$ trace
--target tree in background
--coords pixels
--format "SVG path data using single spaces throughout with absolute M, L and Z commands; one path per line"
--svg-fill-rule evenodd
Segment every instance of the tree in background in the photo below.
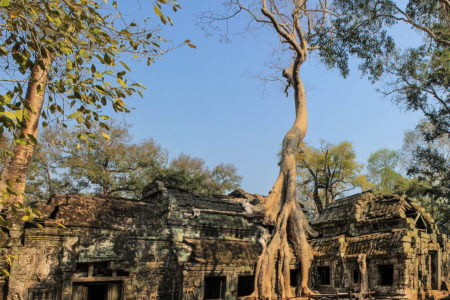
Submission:
M 207 168 L 203 159 L 192 157 L 185 154 L 180 154 L 178 157 L 172 160 L 168 168 L 164 169 L 157 179 L 158 179 L 168 184 L 189 190 L 201 194 L 223 194 L 239 188 L 242 177 L 237 174 L 237 168 L 231 164 L 220 164 L 216 166 L 211 170 Z
M 429 140 L 429 133 L 435 130 L 433 124 L 423 120 L 415 129 L 405 133 L 402 151 L 395 151 L 387 149 L 382 149 L 374 153 L 369 157 L 368 166 L 368 176 L 369 180 L 374 186 L 374 190 L 383 193 L 402 193 L 417 199 L 431 213 L 442 230 L 446 232 L 450 232 L 450 207 L 449 203 L 450 195 L 450 141 L 446 133 Z
M 380 74 L 385 73 L 387 77 L 369 78 L 374 81 L 380 78 L 387 79 L 388 83 L 382 93 L 391 97 L 397 103 L 408 110 L 422 112 L 428 125 L 426 131 L 420 123 L 414 132 L 409 134 L 407 161 L 409 160 L 409 166 L 406 170 L 409 177 L 409 181 L 402 177 L 399 172 L 391 167 L 389 172 L 387 168 L 383 178 L 390 178 L 391 184 L 383 187 L 388 190 L 404 191 L 413 195 L 425 197 L 429 203 L 435 203 L 430 205 L 431 211 L 436 211 L 435 215 L 443 213 L 448 218 L 448 210 L 445 214 L 446 202 L 442 197 L 434 198 L 432 194 L 448 196 L 448 191 L 437 186 L 450 187 L 450 182 L 445 170 L 448 172 L 448 159 L 435 144 L 447 143 L 450 132 L 450 66 L 448 62 L 450 57 L 450 2 L 446 0 L 416 0 L 400 1 L 386 0 L 380 1 L 376 0 L 370 1 L 362 0 L 350 1 L 340 0 L 335 2 L 341 12 L 347 12 L 337 19 L 335 25 L 342 28 L 344 33 L 349 23 L 355 31 L 366 22 L 377 22 L 385 27 L 390 27 L 400 23 L 408 25 L 423 40 L 416 46 L 410 46 L 405 49 L 398 49 L 388 55 L 381 53 L 376 57 L 385 57 L 380 61 L 368 61 L 370 66 L 378 68 Z M 419 143 L 411 148 L 411 142 Z
M 78 192 L 74 179 L 69 178 L 61 167 L 62 161 L 64 154 L 63 150 L 60 146 L 63 134 L 61 128 L 49 127 L 41 131 L 38 144 L 36 146 L 35 152 L 28 167 L 27 182 L 25 193 L 25 198 L 27 202 L 40 201 L 44 201 L 49 199 L 51 195 L 55 194 L 74 193 Z
M 65 136 L 61 149 L 63 156 L 58 158 L 60 162 L 59 166 L 66 171 L 65 177 L 75 181 L 76 191 L 81 192 L 88 192 L 107 196 L 111 195 L 134 198 L 138 198 L 144 186 L 154 179 L 156 174 L 166 165 L 168 153 L 152 140 L 147 140 L 138 144 L 131 143 L 131 136 L 126 125 L 110 123 L 108 131 L 98 128 L 92 133 L 96 135 L 89 143 L 83 143 L 76 137 L 80 135 L 79 131 L 72 132 Z M 101 136 L 104 131 L 110 137 L 106 140 Z
M 183 154 L 168 163 L 168 152 L 151 139 L 138 143 L 132 143 L 128 125 L 112 121 L 108 123 L 108 130 L 94 126 L 91 130 L 89 142 L 87 143 L 80 139 L 80 129 L 47 128 L 41 133 L 35 154 L 30 164 L 27 187 L 25 193 L 29 201 L 48 200 L 52 194 L 83 193 L 139 199 L 143 189 L 148 183 L 154 180 L 161 180 L 167 184 L 186 189 L 201 194 L 223 194 L 232 190 L 239 188 L 242 177 L 237 174 L 237 168 L 230 164 L 219 164 L 211 170 L 207 167 L 204 160 Z M 110 138 L 104 139 L 101 134 L 107 134 Z
M 13 134 L 14 145 L 11 149 L 11 157 L 3 168 L 0 189 L 5 194 L 1 199 L 19 205 L 23 200 L 27 170 L 36 145 L 38 128 L 47 126 L 51 115 L 63 123 L 68 119 L 84 126 L 88 132 L 94 123 L 107 128 L 103 120 L 108 118 L 101 114 L 101 108 L 109 105 L 116 111 L 127 112 L 125 98 L 142 91 L 143 86 L 130 80 L 126 74 L 131 70 L 121 59 L 126 55 L 146 58 L 148 65 L 158 56 L 164 52 L 158 43 L 164 41 L 147 22 L 136 23 L 125 19 L 118 9 L 118 2 L 87 0 L 53 0 L 39 1 L 15 0 L 0 8 L 0 17 L 3 23 L 0 29 L 0 53 L 3 75 L 0 80 L 3 84 L 0 100 L 0 134 L 7 130 Z M 169 20 L 161 12 L 162 4 L 170 4 L 174 10 L 180 8 L 175 1 L 155 0 L 154 9 L 164 24 Z
M 405 1 L 383 0 L 356 0 L 352 1 L 342 0 L 335 0 L 335 12 L 341 16 L 336 17 L 333 25 L 336 29 L 336 37 L 330 36 L 323 36 L 331 43 L 337 44 L 342 47 L 333 47 L 335 55 L 345 55 L 345 51 L 358 52 L 365 49 L 354 47 L 355 42 L 346 37 L 349 30 L 357 33 L 366 23 L 377 24 L 385 28 L 392 27 L 399 23 L 408 25 L 423 40 L 419 45 L 405 49 L 398 48 L 393 52 L 388 53 L 374 52 L 375 56 L 367 61 L 362 70 L 375 70 L 378 76 L 368 76 L 373 82 L 381 78 L 390 82 L 383 91 L 385 95 L 390 96 L 399 104 L 409 110 L 422 112 L 430 123 L 434 125 L 434 131 L 427 134 L 427 138 L 433 138 L 449 132 L 450 124 L 450 104 L 449 99 L 450 67 L 448 63 L 450 56 L 450 2 L 446 0 L 411 0 Z M 388 77 L 380 77 L 384 73 Z
M 387 18 L 408 24 L 418 32 L 423 39 L 423 43 L 415 48 L 410 48 L 398 52 L 387 60 L 386 68 L 391 78 L 390 86 L 383 92 L 387 95 L 392 95 L 394 100 L 408 109 L 414 111 L 422 111 L 427 121 L 433 125 L 433 130 L 427 131 L 425 137 L 430 140 L 450 133 L 450 100 L 449 96 L 450 80 L 450 67 L 448 63 L 450 59 L 450 2 L 445 0 L 415 0 L 408 2 L 405 8 L 401 9 L 395 1 L 388 1 L 384 4 L 392 7 L 392 15 L 382 16 L 382 18 Z
M 408 180 L 397 171 L 400 165 L 400 154 L 396 151 L 384 148 L 372 153 L 368 159 L 368 163 L 367 167 L 368 173 L 368 181 L 373 184 L 375 190 L 381 193 L 386 194 L 397 192 L 402 192 L 406 190 L 408 185 Z
M 356 155 L 350 142 L 342 142 L 336 145 L 324 142 L 323 141 L 318 149 L 304 144 L 301 151 L 297 156 L 298 168 L 299 168 L 298 175 L 299 179 L 298 183 L 300 191 L 300 197 L 304 197 L 306 201 L 314 201 L 316 212 L 320 213 L 323 210 L 324 206 L 333 202 L 347 193 L 358 188 L 364 190 L 372 186 L 368 183 L 367 179 L 361 172 L 363 165 L 356 162 Z
M 450 233 L 450 140 L 448 134 L 444 134 L 431 140 L 427 138 L 429 132 L 434 130 L 434 125 L 424 121 L 419 124 L 416 129 L 405 133 L 402 154 L 404 166 L 408 174 L 413 180 L 407 191 L 408 195 L 415 197 L 421 201 L 424 205 L 433 215 L 436 221 L 445 232 Z

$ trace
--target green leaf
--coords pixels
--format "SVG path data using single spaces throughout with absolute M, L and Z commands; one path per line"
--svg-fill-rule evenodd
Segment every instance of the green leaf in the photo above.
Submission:
M 106 53 L 104 54 L 104 58 L 103 58 L 105 62 L 109 65 L 111 65 L 113 62 L 113 58 L 112 60 L 111 56 Z
M 31 143 L 36 145 L 38 143 L 36 138 L 35 136 L 31 134 L 27 134 L 28 139 L 32 142 Z
M 78 112 L 75 112 L 69 115 L 68 118 L 74 119 L 78 117 L 81 113 L 82 112 L 76 111 Z
M 79 55 L 85 58 L 89 58 L 89 56 L 85 50 L 83 49 L 82 48 L 79 52 Z
M 123 79 L 119 78 L 117 78 L 117 82 L 124 88 L 127 88 L 127 85 Z
M 5 116 L 10 119 L 13 120 L 18 120 L 22 113 L 22 111 L 18 111 L 12 112 L 6 111 L 4 112 L 0 112 L 0 117 Z
M 155 14 L 161 18 L 163 15 L 161 11 L 159 6 L 158 5 L 154 5 L 154 10 Z
M 103 132 L 100 132 L 103 137 L 108 140 L 110 139 L 110 136 L 107 134 Z
M 73 50 L 71 48 L 67 47 L 61 47 L 60 50 L 63 54 L 69 55 L 73 53 Z
M 0 7 L 6 7 L 10 5 L 10 0 L 0 0 Z
M 128 71 L 132 71 L 131 70 L 127 64 L 124 63 L 126 62 L 120 61 L 121 65 Z
M 127 35 L 125 36 L 131 37 L 132 35 L 128 30 L 122 29 L 120 32 L 120 34 Z

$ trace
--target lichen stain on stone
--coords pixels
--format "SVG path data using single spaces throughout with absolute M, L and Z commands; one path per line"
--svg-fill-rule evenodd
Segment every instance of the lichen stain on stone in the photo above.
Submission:
M 204 196 L 156 182 L 146 187 L 141 200 L 79 195 L 58 195 L 40 209 L 51 221 L 43 229 L 27 228 L 22 238 L 8 242 L 11 247 L 1 249 L 17 257 L 8 280 L 0 277 L 0 299 L 24 299 L 85 300 L 89 293 L 94 293 L 93 284 L 103 288 L 96 291 L 109 300 L 166 299 L 200 299 L 216 284 L 223 285 L 225 299 L 237 299 L 242 291 L 239 286 L 247 275 L 252 277 L 261 248 L 258 242 L 260 237 L 270 231 L 256 214 L 250 216 L 245 208 L 257 205 L 263 197 L 238 190 L 228 196 Z M 363 193 L 339 200 L 326 207 L 322 215 L 311 223 L 320 235 L 311 240 L 315 256 L 311 270 L 312 288 L 322 292 L 347 291 L 351 289 L 367 289 L 376 292 L 377 297 L 401 299 L 423 299 L 445 294 L 450 284 L 450 244 L 446 236 L 440 233 L 431 216 L 417 203 L 402 196 L 375 196 L 369 193 Z M 299 293 L 295 276 L 299 261 L 295 257 L 291 263 L 294 290 Z M 56 226 L 54 221 L 64 224 L 65 229 Z

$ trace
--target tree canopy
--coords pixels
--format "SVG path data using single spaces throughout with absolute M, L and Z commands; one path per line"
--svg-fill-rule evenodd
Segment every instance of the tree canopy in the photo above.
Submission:
M 396 151 L 384 148 L 372 153 L 368 159 L 368 163 L 367 167 L 368 173 L 368 179 L 374 186 L 375 190 L 381 193 L 387 194 L 395 192 L 401 192 L 406 190 L 407 182 L 406 178 L 399 173 L 398 169 L 400 166 L 400 154 Z
M 380 79 L 389 81 L 382 93 L 389 96 L 400 105 L 409 110 L 422 112 L 426 118 L 434 127 L 433 132 L 428 132 L 427 137 L 433 139 L 449 132 L 450 124 L 450 100 L 449 96 L 450 68 L 448 63 L 450 56 L 450 3 L 445 0 L 412 0 L 406 1 L 380 0 L 356 0 L 352 1 L 340 0 L 334 0 L 335 12 L 340 15 L 333 21 L 333 25 L 337 30 L 337 38 L 324 37 L 339 47 L 333 47 L 341 54 L 363 51 L 368 49 L 354 47 L 356 42 L 351 39 L 356 38 L 358 42 L 370 46 L 358 37 L 359 33 L 366 24 L 372 24 L 386 30 L 400 23 L 408 25 L 423 41 L 417 45 L 410 45 L 403 47 L 398 44 L 394 51 L 386 52 L 371 51 L 371 56 L 362 67 L 363 72 L 370 71 L 369 78 L 375 81 Z M 391 38 L 393 48 L 395 40 Z
M 401 152 L 407 174 L 413 180 L 406 191 L 410 196 L 415 197 L 420 200 L 433 215 L 436 221 L 446 233 L 450 233 L 450 207 L 449 203 L 450 195 L 450 140 L 448 134 L 431 140 L 427 138 L 428 131 L 434 131 L 434 125 L 428 122 L 421 122 L 416 129 L 405 133 L 403 148 Z
M 320 213 L 326 205 L 345 195 L 349 192 L 359 188 L 364 190 L 370 187 L 366 177 L 361 173 L 363 165 L 356 161 L 356 155 L 350 142 L 342 142 L 335 145 L 322 141 L 321 146 L 317 148 L 306 145 L 303 145 L 301 150 L 297 157 L 299 172 L 299 194 L 300 200 L 313 201 L 317 212 Z
M 79 128 L 65 129 L 58 127 L 47 128 L 41 132 L 35 154 L 30 165 L 25 194 L 28 202 L 47 200 L 53 194 L 75 193 L 94 194 L 139 199 L 144 187 L 152 181 L 159 180 L 169 185 L 186 189 L 199 194 L 224 194 L 240 187 L 242 177 L 238 175 L 235 165 L 221 163 L 211 169 L 207 167 L 204 160 L 184 154 L 180 155 L 169 162 L 169 153 L 155 141 L 150 139 L 137 143 L 133 143 L 128 124 L 109 121 L 107 130 L 95 127 L 90 131 L 97 136 L 86 143 L 79 138 Z M 109 139 L 102 138 L 102 133 L 109 134 Z M 5 163 L 0 163 L 1 169 Z
M 0 106 L 0 133 L 7 131 L 13 134 L 15 145 L 11 150 L 11 158 L 3 169 L 0 190 L 8 192 L 10 200 L 21 202 L 27 170 L 37 139 L 37 132 L 40 126 L 46 127 L 50 121 L 61 123 L 65 126 L 71 121 L 85 128 L 84 132 L 80 131 L 80 138 L 89 139 L 89 129 L 96 124 L 106 129 L 108 116 L 102 113 L 102 108 L 109 105 L 115 112 L 128 112 L 125 98 L 142 93 L 143 85 L 130 79 L 127 74 L 132 70 L 125 62 L 125 57 L 145 59 L 148 65 L 169 49 L 160 46 L 166 40 L 157 33 L 154 23 L 148 21 L 138 22 L 127 20 L 121 12 L 118 2 L 87 0 L 50 0 L 42 1 L 16 0 L 0 8 L 0 16 L 2 23 L 0 30 L 0 62 L 3 70 Z M 163 24 L 172 21 L 162 13 L 162 6 L 171 6 L 175 12 L 180 6 L 173 0 L 154 0 L 154 11 Z
M 0 228 L 7 231 L 15 224 L 35 218 L 37 212 L 23 204 L 28 170 L 37 142 L 39 129 L 57 123 L 64 127 L 74 125 L 84 128 L 78 136 L 86 141 L 92 137 L 90 130 L 93 126 L 99 126 L 105 130 L 109 128 L 105 121 L 109 118 L 102 109 L 110 106 L 114 112 L 128 112 L 126 98 L 137 94 L 141 94 L 144 86 L 138 82 L 134 82 L 128 75 L 131 70 L 124 58 L 134 58 L 143 60 L 149 65 L 161 55 L 173 48 L 163 37 L 158 34 L 157 26 L 162 23 L 171 24 L 171 18 L 164 13 L 166 7 L 177 11 L 180 7 L 175 0 L 152 0 L 148 11 L 153 7 L 157 22 L 151 22 L 150 18 L 138 22 L 128 18 L 121 12 L 118 1 L 82 0 L 46 0 L 42 1 L 16 0 L 2 2 L 0 9 L 0 64 L 2 71 L 0 78 L 0 136 L 11 134 L 13 143 L 8 150 L 8 158 L 4 161 L 0 182 Z M 7 217 L 3 214 L 6 210 L 10 212 Z M 102 137 L 109 138 L 104 131 Z M 191 44 L 187 39 L 183 44 Z

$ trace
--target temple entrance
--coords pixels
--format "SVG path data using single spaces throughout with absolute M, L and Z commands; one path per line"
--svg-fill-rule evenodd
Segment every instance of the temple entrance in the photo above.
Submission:
M 121 300 L 121 288 L 122 284 L 118 282 L 91 282 L 89 283 L 75 283 L 72 288 L 72 300 Z
M 379 277 L 379 284 L 383 286 L 389 286 L 393 285 L 394 281 L 394 277 L 393 276 L 394 272 L 393 265 L 391 264 L 389 265 L 378 265 Z
M 204 299 L 224 299 L 225 297 L 226 285 L 226 277 L 224 276 L 213 276 L 211 277 L 205 277 L 204 280 Z
M 331 281 L 330 274 L 330 267 L 326 266 L 321 266 L 317 268 L 318 277 L 318 281 L 320 285 L 330 285 Z
M 248 276 L 238 276 L 238 283 L 237 296 L 239 297 L 248 296 L 252 294 L 254 289 L 254 276 L 252 275 Z

